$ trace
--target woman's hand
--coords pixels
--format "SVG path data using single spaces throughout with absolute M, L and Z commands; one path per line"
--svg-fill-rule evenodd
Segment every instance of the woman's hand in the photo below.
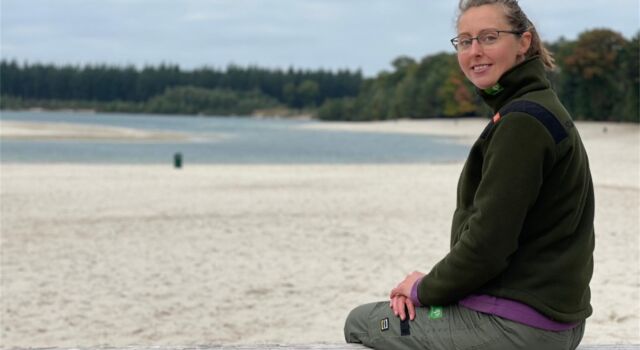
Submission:
M 426 275 L 418 271 L 415 271 L 410 274 L 406 276 L 404 280 L 397 285 L 390 293 L 390 298 L 401 295 L 401 296 L 410 297 L 411 289 L 416 281 Z
M 418 279 L 422 278 L 425 274 L 417 271 L 415 271 L 410 274 L 391 291 L 390 296 L 390 306 L 393 310 L 395 315 L 404 320 L 406 316 L 405 307 L 409 310 L 409 316 L 412 321 L 415 317 L 415 307 L 410 299 L 411 291 L 414 284 Z
M 396 296 L 391 298 L 390 305 L 393 311 L 396 316 L 400 317 L 400 319 L 404 321 L 407 316 L 405 310 L 405 306 L 408 311 L 410 320 L 415 320 L 415 307 L 412 302 L 408 297 L 402 296 Z

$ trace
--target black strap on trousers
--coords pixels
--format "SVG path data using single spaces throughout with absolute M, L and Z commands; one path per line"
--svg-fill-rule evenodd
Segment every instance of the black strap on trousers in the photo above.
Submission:
M 409 325 L 410 320 L 408 308 L 405 305 L 405 312 L 406 316 L 405 319 L 400 321 L 400 326 L 401 336 L 409 336 L 410 334 L 410 323 Z

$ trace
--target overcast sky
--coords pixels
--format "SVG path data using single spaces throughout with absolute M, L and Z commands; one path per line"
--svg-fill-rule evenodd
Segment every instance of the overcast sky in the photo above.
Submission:
M 131 64 L 141 67 L 147 64 L 172 63 L 186 69 L 204 66 L 223 68 L 231 63 L 272 68 L 287 68 L 361 69 L 367 77 L 389 68 L 394 57 L 406 55 L 419 59 L 427 55 L 443 51 L 453 52 L 448 40 L 455 35 L 455 20 L 457 0 L 0 0 L 1 22 L 1 58 L 32 62 L 66 64 L 105 63 L 122 65 Z M 640 9 L 638 0 L 520 0 L 521 5 L 538 28 L 544 40 L 553 41 L 561 37 L 575 39 L 579 33 L 588 29 L 605 27 L 620 32 L 629 39 L 639 30 Z

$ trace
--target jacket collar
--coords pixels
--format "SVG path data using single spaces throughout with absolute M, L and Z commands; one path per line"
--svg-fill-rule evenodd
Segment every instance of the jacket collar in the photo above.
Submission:
M 477 91 L 487 105 L 493 109 L 494 113 L 497 112 L 509 102 L 529 92 L 539 90 L 550 88 L 550 83 L 546 76 L 544 65 L 538 56 L 534 56 L 523 61 L 505 72 L 499 80 L 497 84 L 490 88 L 483 90 L 476 88 Z

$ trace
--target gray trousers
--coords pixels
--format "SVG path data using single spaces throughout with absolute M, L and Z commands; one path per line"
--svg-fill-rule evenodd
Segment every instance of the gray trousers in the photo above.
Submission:
M 477 312 L 455 305 L 444 307 L 441 313 L 430 313 L 427 307 L 416 308 L 416 318 L 412 321 L 401 322 L 400 318 L 394 315 L 388 301 L 363 305 L 354 309 L 347 318 L 344 330 L 346 341 L 350 343 L 361 343 L 370 348 L 387 350 L 404 349 L 418 349 L 441 350 L 449 349 L 464 350 L 480 350 L 484 349 L 499 350 L 529 349 L 536 350 L 572 350 L 577 348 L 584 334 L 585 323 L 566 331 L 556 332 L 541 330 L 494 316 Z

